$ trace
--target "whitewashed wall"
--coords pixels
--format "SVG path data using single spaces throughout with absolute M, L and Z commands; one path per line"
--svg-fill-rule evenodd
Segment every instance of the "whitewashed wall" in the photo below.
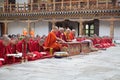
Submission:
M 106 21 L 100 21 L 99 34 L 99 36 L 102 36 L 100 37 L 105 36 L 110 36 L 110 22 Z
M 115 23 L 114 21 L 114 37 L 115 39 L 119 39 L 120 41 L 120 21 L 116 21 Z
M 26 28 L 27 28 L 27 23 L 21 22 L 10 22 L 12 23 L 8 23 L 8 34 L 22 34 L 23 29 Z
M 8 34 L 22 34 L 23 29 L 24 29 L 25 27 L 26 29 L 28 24 L 24 22 L 10 22 L 12 23 L 8 23 Z M 32 27 L 35 31 L 35 35 L 37 35 L 37 34 L 42 36 L 43 35 L 47 35 L 48 33 L 48 28 L 49 30 L 48 26 L 48 22 L 44 22 L 46 21 L 42 22 L 31 23 L 30 27 L 31 25 L 31 29 Z
M 35 35 L 37 35 L 37 34 L 39 35 L 42 36 L 42 35 L 48 35 L 48 32 L 49 32 L 48 23 L 47 21 L 40 21 L 40 22 L 37 22 L 34 24 L 34 26 L 33 26 L 33 24 L 31 24 L 32 27 L 34 27 L 34 30 L 35 30 Z M 35 27 L 34 26 L 35 26 Z
M 110 22 L 106 21 L 100 21 L 100 27 L 99 32 L 99 36 L 107 36 L 105 35 L 110 36 Z M 120 39 L 120 21 L 115 21 L 114 24 L 114 39 Z

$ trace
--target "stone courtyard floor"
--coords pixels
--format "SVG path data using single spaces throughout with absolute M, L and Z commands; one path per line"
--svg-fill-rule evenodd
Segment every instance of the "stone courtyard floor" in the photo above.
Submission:
M 97 52 L 93 52 L 88 55 L 78 55 L 70 57 L 58 59 L 54 58 L 45 59 L 33 61 L 23 63 L 19 64 L 7 65 L 1 67 L 0 70 L 0 80 L 120 80 L 120 47 L 116 46 L 118 47 L 113 47 L 109 48 L 106 50 L 101 50 Z

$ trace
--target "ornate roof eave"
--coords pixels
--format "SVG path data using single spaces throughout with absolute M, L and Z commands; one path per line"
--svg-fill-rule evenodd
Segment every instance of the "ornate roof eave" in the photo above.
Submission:
M 101 17 L 112 17 L 110 16 L 115 17 L 119 17 L 120 15 L 120 9 L 104 9 L 106 10 L 102 9 L 104 10 L 98 9 L 94 9 L 96 10 L 81 10 L 67 11 L 54 11 L 48 12 L 50 11 L 35 12 L 26 12 L 12 13 L 0 13 L 0 19 L 45 19 L 49 18 L 47 19 L 54 18 L 80 18 L 80 17 L 84 18 L 88 18 Z

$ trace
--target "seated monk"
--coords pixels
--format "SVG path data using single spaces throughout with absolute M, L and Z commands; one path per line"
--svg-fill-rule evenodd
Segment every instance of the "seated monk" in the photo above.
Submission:
M 73 30 L 69 33 L 69 39 L 71 40 L 75 39 L 75 29 L 71 29 Z
M 1 44 L 1 48 L 0 53 L 1 51 L 1 57 L 4 58 L 5 62 L 5 63 L 9 63 L 7 62 L 11 60 L 8 60 L 7 54 L 12 54 L 11 47 L 11 39 L 7 36 L 9 35 L 3 35 L 2 39 L 3 37 L 3 39 L 0 43 Z
M 25 27 L 23 30 L 23 34 L 25 37 L 28 33 Z
M 69 35 L 71 31 L 69 28 L 67 30 L 66 28 L 65 34 L 67 41 L 71 41 L 69 37 Z
M 61 28 L 59 29 L 61 33 L 60 38 L 66 42 L 67 42 L 66 36 L 64 32 L 64 28 Z
M 49 48 L 53 48 L 54 51 L 59 51 L 61 46 L 60 45 L 57 41 L 63 41 L 63 40 L 57 37 L 56 38 L 56 34 L 58 30 L 58 28 L 57 27 L 53 27 L 51 32 L 50 32 L 46 38 L 45 42 L 44 43 L 44 47 Z
M 31 37 L 34 37 L 35 33 L 33 29 L 31 29 L 30 34 Z
M 44 46 L 43 48 L 44 44 L 44 39 L 40 39 L 39 46 L 39 50 L 40 52 L 44 52 Z

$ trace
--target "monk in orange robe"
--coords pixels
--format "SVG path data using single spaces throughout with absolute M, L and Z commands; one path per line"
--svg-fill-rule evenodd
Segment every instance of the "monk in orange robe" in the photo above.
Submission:
M 30 34 L 31 37 L 34 37 L 35 33 L 33 29 L 31 29 Z
M 60 49 L 60 45 L 57 41 L 61 40 L 62 41 L 61 39 L 56 37 L 56 32 L 57 34 L 58 28 L 57 27 L 53 27 L 52 30 L 48 35 L 45 41 L 44 46 L 44 47 L 49 48 L 53 48 L 54 51 L 59 51 Z
M 75 39 L 75 29 L 71 29 L 73 30 L 69 33 L 69 39 L 71 40 Z
M 25 37 L 28 33 L 25 27 L 23 30 L 23 34 Z
M 66 39 L 67 41 L 71 41 L 69 37 L 69 35 L 71 31 L 68 27 L 68 29 L 66 29 L 65 33 Z

